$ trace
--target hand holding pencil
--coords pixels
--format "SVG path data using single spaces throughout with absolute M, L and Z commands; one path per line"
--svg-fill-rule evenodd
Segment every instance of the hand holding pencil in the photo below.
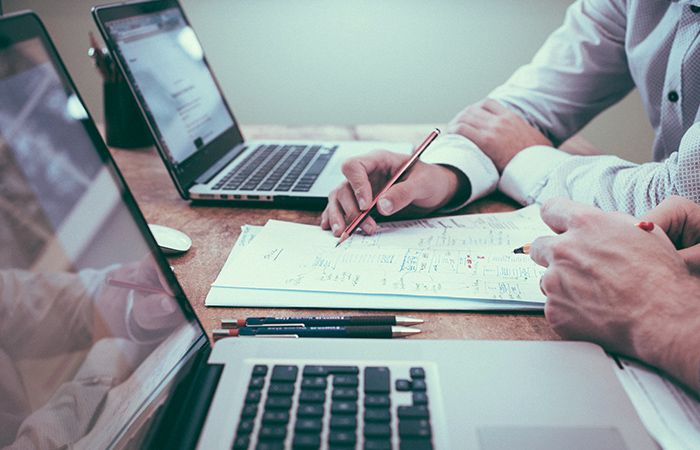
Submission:
M 390 216 L 400 212 L 407 215 L 422 216 L 444 206 L 459 194 L 468 191 L 463 176 L 456 170 L 441 165 L 425 163 L 418 158 L 405 169 L 403 177 L 399 176 L 395 183 L 389 183 L 409 159 L 408 155 L 384 151 L 378 151 L 347 160 L 342 167 L 346 180 L 330 194 L 328 204 L 322 215 L 321 228 L 332 230 L 334 236 L 339 237 L 349 223 L 376 204 L 375 210 L 381 215 Z M 378 228 L 372 215 L 366 214 L 359 228 L 367 234 L 372 234 Z

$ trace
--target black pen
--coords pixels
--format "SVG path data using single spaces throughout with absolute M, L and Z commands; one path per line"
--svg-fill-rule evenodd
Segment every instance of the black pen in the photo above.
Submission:
M 214 338 L 219 338 L 232 336 L 245 337 L 298 337 L 321 338 L 393 338 L 404 337 L 419 333 L 419 329 L 400 326 L 353 326 L 349 327 L 333 326 L 323 327 L 298 328 L 286 327 L 243 327 L 235 329 L 219 329 L 213 330 L 213 334 Z
M 327 316 L 305 317 L 251 317 L 244 319 L 225 319 L 221 321 L 222 327 L 228 329 L 242 327 L 267 327 L 271 326 L 280 327 L 286 327 L 351 326 L 408 326 L 420 324 L 424 322 L 423 320 L 410 317 L 385 315 L 368 315 L 366 316 Z

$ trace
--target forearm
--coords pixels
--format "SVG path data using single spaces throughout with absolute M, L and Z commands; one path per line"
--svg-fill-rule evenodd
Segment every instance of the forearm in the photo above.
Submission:
M 552 148 L 531 147 L 516 155 L 506 168 L 499 183 L 499 188 L 505 193 L 523 204 L 541 203 L 552 197 L 565 197 L 609 211 L 621 211 L 637 216 L 653 208 L 671 195 L 679 195 L 700 204 L 700 186 L 695 180 L 694 162 L 689 152 L 682 149 L 663 162 L 655 163 L 635 164 L 613 156 L 573 156 Z
M 588 0 L 576 2 L 570 6 L 563 25 L 551 34 L 530 63 L 517 70 L 506 83 L 492 91 L 488 97 L 497 100 L 519 114 L 557 146 L 578 131 L 596 115 L 625 96 L 635 86 L 629 72 L 624 44 L 626 24 L 623 2 L 617 0 L 611 1 Z

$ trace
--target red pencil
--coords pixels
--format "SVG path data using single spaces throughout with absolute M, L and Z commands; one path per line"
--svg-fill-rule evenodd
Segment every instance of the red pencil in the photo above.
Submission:
M 427 148 L 440 134 L 440 130 L 436 128 L 432 131 L 418 147 L 410 158 L 404 162 L 404 163 L 374 198 L 367 209 L 361 212 L 345 229 L 341 235 L 335 247 L 338 247 L 344 241 L 352 235 L 352 234 L 366 218 L 376 205 L 380 197 L 400 179 L 412 166 L 419 159 L 421 155 Z

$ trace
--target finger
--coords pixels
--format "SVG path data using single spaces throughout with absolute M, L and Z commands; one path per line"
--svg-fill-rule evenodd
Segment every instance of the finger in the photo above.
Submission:
M 339 237 L 345 226 L 345 213 L 337 199 L 338 191 L 342 189 L 342 187 L 332 192 L 329 197 L 329 201 L 326 209 L 329 225 L 330 228 L 334 236 Z
M 510 110 L 504 106 L 498 101 L 491 99 L 486 99 L 481 105 L 482 109 L 492 114 L 500 115 L 506 113 L 511 113 L 511 110 Z
M 699 244 L 680 250 L 679 249 L 679 253 L 692 273 L 696 274 L 700 273 L 700 244 Z
M 467 123 L 459 121 L 452 124 L 448 125 L 447 132 L 451 134 L 458 134 L 468 138 L 469 139 L 474 140 L 480 136 L 480 130 L 473 126 Z
M 345 223 L 348 223 L 355 219 L 361 212 L 358 206 L 357 201 L 352 191 L 348 187 L 337 191 L 336 199 L 344 213 L 345 219 Z M 368 217 L 361 225 L 361 229 L 368 234 L 373 234 L 376 230 L 376 223 Z
M 534 240 L 531 245 L 529 255 L 532 260 L 539 265 L 548 268 L 552 261 L 552 255 L 553 253 L 552 248 L 558 238 L 557 236 L 542 236 Z
M 403 209 L 412 203 L 418 198 L 428 196 L 428 191 L 430 184 L 423 181 L 421 177 L 412 177 L 408 175 L 405 181 L 398 182 L 389 189 L 379 199 L 377 205 L 377 209 L 379 213 L 386 216 L 391 215 Z
M 673 241 L 677 248 L 683 248 L 692 246 L 700 242 L 700 207 L 690 200 L 681 197 L 673 196 L 665 200 L 655 208 L 642 217 L 643 220 L 652 222 L 667 234 L 668 237 Z
M 566 198 L 555 198 L 547 201 L 541 206 L 540 215 L 543 221 L 555 232 L 560 234 L 568 230 L 573 227 L 576 228 L 583 226 L 603 213 L 599 209 L 570 200 Z
M 330 229 L 330 225 L 328 219 L 327 207 L 323 212 L 321 216 L 321 220 L 320 225 L 322 229 L 326 230 Z
M 380 171 L 390 172 L 390 168 L 393 166 L 397 155 L 384 151 L 378 151 L 359 157 L 346 160 L 342 166 L 342 172 L 346 178 L 355 197 L 356 197 L 359 208 L 364 211 L 369 205 L 372 199 L 373 192 L 369 177 L 373 172 Z M 407 156 L 403 155 L 404 159 Z

